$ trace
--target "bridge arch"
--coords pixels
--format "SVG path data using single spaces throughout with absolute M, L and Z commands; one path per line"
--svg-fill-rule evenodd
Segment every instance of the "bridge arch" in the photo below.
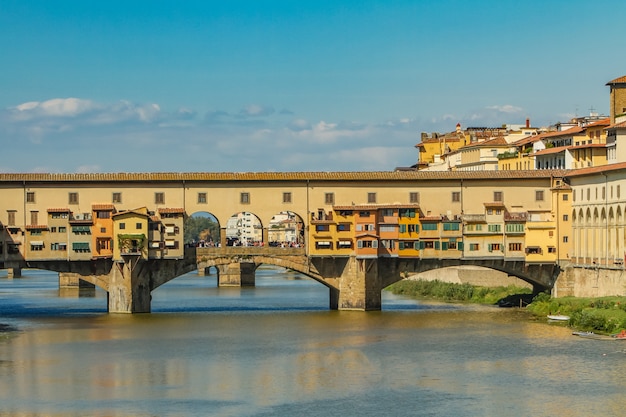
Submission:
M 272 216 L 268 223 L 267 242 L 268 246 L 275 247 L 304 247 L 305 243 L 305 226 L 303 218 L 295 212 L 289 211 L 281 211 Z
M 184 229 L 184 242 L 189 245 L 202 247 L 207 246 L 216 246 L 220 241 L 220 223 L 216 216 L 212 213 L 207 211 L 197 211 L 190 214 L 185 218 Z

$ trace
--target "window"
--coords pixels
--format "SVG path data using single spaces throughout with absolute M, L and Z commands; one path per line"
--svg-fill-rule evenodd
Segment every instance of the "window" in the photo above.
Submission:
M 240 195 L 240 203 L 243 204 L 249 204 L 250 202 L 250 193 L 246 192 L 241 192 Z
M 568 236 L 563 236 L 563 242 L 566 243 L 568 242 Z
M 291 203 L 292 201 L 292 193 L 290 192 L 283 192 L 283 203 Z
M 367 194 L 367 202 L 371 204 L 372 203 L 376 203 L 376 193 L 371 192 Z
M 489 252 L 497 251 L 501 251 L 501 244 L 499 243 L 492 243 L 494 244 L 489 244 L 488 247 Z
M 142 223 L 136 223 L 136 229 L 138 230 L 142 229 Z
M 35 203 L 35 193 L 33 192 L 27 192 L 26 195 L 26 202 L 29 203 Z
M 329 205 L 335 203 L 335 198 L 334 193 L 325 193 L 325 204 Z
M 357 243 L 357 247 L 360 248 L 378 248 L 378 241 L 376 240 L 358 240 Z
M 52 233 L 56 233 L 57 231 L 57 227 L 50 227 L 50 232 Z
M 100 230 L 101 233 L 106 233 L 106 229 L 105 227 L 101 227 Z
M 156 192 L 155 195 L 155 204 L 165 204 L 165 196 L 163 192 Z
M 119 229 L 121 230 L 125 230 L 125 223 L 120 223 L 119 225 Z
M 479 244 L 477 243 L 473 243 L 469 244 L 469 250 L 472 251 L 478 251 L 479 249 Z
M 121 192 L 114 192 L 112 195 L 112 202 L 115 203 L 122 203 L 122 196 Z
M 459 229 L 460 224 L 456 222 L 444 222 L 443 225 L 443 230 L 446 231 L 458 231 Z
M 198 194 L 198 198 L 197 200 L 198 204 L 206 204 L 207 202 L 207 193 L 203 192 L 199 193 Z
M 505 225 L 505 229 L 507 233 L 523 233 L 524 231 L 524 224 L 522 223 L 508 223 Z
M 603 200 L 606 199 L 606 191 L 604 186 L 603 185 L 601 192 L 602 198 Z
M 568 201 L 569 194 L 568 196 L 568 194 L 563 194 L 563 201 Z
M 420 242 L 423 243 L 423 248 L 426 249 L 434 249 L 435 243 L 436 242 L 430 241 L 424 241 Z
M 620 185 L 617 185 L 616 188 L 616 194 L 617 198 L 620 198 Z
M 535 200 L 538 201 L 543 201 L 544 199 L 544 191 L 542 190 L 537 190 L 535 193 Z
M 337 225 L 337 231 L 350 231 L 350 228 L 351 224 L 349 223 L 340 223 L 338 224 Z
M 78 204 L 79 202 L 78 193 L 74 192 L 70 192 L 68 195 L 68 198 L 69 204 Z
M 409 195 L 409 199 L 410 203 L 419 203 L 419 193 L 417 192 L 410 192 Z
M 494 191 L 493 195 L 494 201 L 495 202 L 502 202 L 503 200 L 503 193 L 500 191 Z
M 314 245 L 316 245 L 316 249 L 332 249 L 332 242 L 328 241 L 319 241 Z
M 499 224 L 492 224 L 488 225 L 488 231 L 491 232 L 500 232 L 501 230 L 501 225 Z
M 384 217 L 392 217 L 394 214 L 394 210 L 392 209 L 382 209 L 381 211 L 381 215 Z
M 329 230 L 329 225 L 325 224 L 323 225 L 316 225 L 315 228 L 316 232 L 328 232 Z
M 422 230 L 425 231 L 434 231 L 438 230 L 438 223 L 422 223 Z
M 568 221 L 568 216 L 569 215 L 565 214 L 563 216 L 563 221 Z
M 67 228 L 65 226 L 61 226 L 58 228 L 58 232 L 61 233 L 65 233 L 67 232 Z
M 107 211 L 97 211 L 96 213 L 96 217 L 99 219 L 107 219 L 111 217 L 111 212 Z
M 30 213 L 31 217 L 30 220 L 31 220 L 30 224 L 33 225 L 37 225 L 38 223 L 38 211 L 31 211 Z
M 460 192 L 452 192 L 452 202 L 460 202 Z
M 556 253 L 556 248 L 554 247 L 548 247 L 548 253 Z
M 522 249 L 522 244 L 520 243 L 509 243 L 508 247 L 509 251 L 521 251 Z
M 15 226 L 15 217 L 16 211 L 9 211 L 7 212 L 8 218 L 8 222 L 7 222 L 9 226 Z

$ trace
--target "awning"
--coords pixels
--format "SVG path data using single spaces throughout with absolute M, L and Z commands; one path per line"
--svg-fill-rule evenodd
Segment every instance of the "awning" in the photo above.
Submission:
M 73 242 L 72 245 L 72 249 L 75 250 L 89 250 L 89 243 L 83 242 Z
M 43 246 L 44 244 L 44 242 L 42 241 L 30 241 L 30 244 L 34 246 Z
M 72 232 L 89 232 L 90 230 L 90 226 L 72 226 Z
M 320 241 L 315 243 L 319 246 L 330 246 L 331 244 L 331 242 L 325 241 Z
M 176 241 L 172 240 L 166 240 L 165 242 L 165 246 L 168 247 L 174 247 L 176 245 Z

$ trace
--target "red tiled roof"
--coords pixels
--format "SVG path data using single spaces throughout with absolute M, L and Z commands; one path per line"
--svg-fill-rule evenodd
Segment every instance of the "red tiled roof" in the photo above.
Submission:
M 115 210 L 115 206 L 112 204 L 92 204 L 92 210 L 97 211 L 111 211 Z
M 623 163 L 618 163 L 598 166 L 594 167 L 583 168 L 572 170 L 568 173 L 567 177 L 584 175 L 602 173 L 600 172 L 605 172 L 617 170 L 626 169 L 626 162 L 621 162 Z
M 110 173 L 88 174 L 49 174 L 27 173 L 0 173 L 0 182 L 19 182 L 19 184 L 36 182 L 45 183 L 78 183 L 145 182 L 156 183 L 174 182 L 178 184 L 184 182 L 235 182 L 256 181 L 277 182 L 292 181 L 336 181 L 341 182 L 360 181 L 436 181 L 448 179 L 486 179 L 537 178 L 548 178 L 565 174 L 560 170 L 538 170 L 522 171 L 508 170 L 506 171 L 355 171 L 351 172 L 331 171 L 301 172 L 203 172 L 179 173 L 175 172 L 163 173 Z
M 607 130 L 611 129 L 615 129 L 620 128 L 618 129 L 625 128 L 626 128 L 626 121 L 618 123 L 609 126 L 606 128 Z
M 597 148 L 606 148 L 607 145 L 602 143 L 595 143 L 591 144 L 577 145 L 568 147 L 568 149 L 573 150 L 578 149 Z
M 589 127 L 602 126 L 606 126 L 610 125 L 610 118 L 606 117 L 608 118 L 602 119 L 597 121 L 586 125 L 587 129 Z
M 539 156 L 563 152 L 571 147 L 567 146 L 563 146 L 561 147 L 548 148 L 534 153 L 533 155 L 535 156 Z
M 48 226 L 46 225 L 26 225 L 25 228 L 27 230 L 39 229 L 46 230 L 48 229 Z
M 186 212 L 185 211 L 184 208 L 159 208 L 158 211 L 161 214 L 173 214 L 177 213 L 181 214 Z
M 622 76 L 615 79 L 606 83 L 606 85 L 610 85 L 626 83 L 626 75 L 624 76 Z
M 396 208 L 400 209 L 405 208 L 419 208 L 419 204 L 363 204 L 361 205 L 343 205 L 333 206 L 333 210 L 375 210 L 389 208 Z

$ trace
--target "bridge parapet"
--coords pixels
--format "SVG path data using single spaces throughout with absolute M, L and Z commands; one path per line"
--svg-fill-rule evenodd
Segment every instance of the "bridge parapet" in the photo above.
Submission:
M 307 254 L 305 248 L 286 248 L 266 246 L 226 246 L 224 247 L 208 247 L 202 248 L 200 247 L 195 250 L 199 261 L 203 258 L 216 257 L 226 257 L 231 256 L 235 257 L 240 256 L 302 256 Z

